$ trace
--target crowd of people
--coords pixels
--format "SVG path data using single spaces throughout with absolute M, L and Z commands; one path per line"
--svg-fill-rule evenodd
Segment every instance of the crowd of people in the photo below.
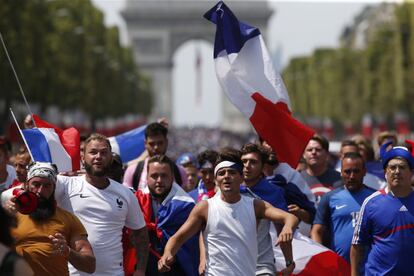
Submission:
M 82 170 L 75 172 L 58 172 L 55 165 L 47 162 L 32 162 L 29 151 L 22 145 L 13 155 L 7 137 L 0 137 L 0 182 L 1 202 L 0 275 L 259 275 L 292 274 L 295 268 L 295 247 L 291 245 L 296 231 L 331 249 L 348 262 L 351 275 L 410 275 L 414 269 L 414 263 L 410 261 L 414 248 L 414 197 L 412 182 L 414 162 L 410 144 L 399 145 L 396 136 L 390 132 L 381 133 L 377 140 L 380 153 L 376 154 L 370 141 L 358 136 L 342 141 L 339 155 L 334 162 L 329 151 L 329 141 L 320 135 L 314 135 L 304 150 L 302 159 L 296 169 L 278 160 L 277 153 L 260 137 L 251 142 L 241 141 L 219 144 L 219 134 L 208 136 L 201 134 L 190 140 L 183 136 L 170 139 L 169 126 L 164 122 L 154 122 L 147 126 L 145 132 L 145 154 L 127 165 L 112 151 L 110 142 L 105 136 L 95 133 L 82 140 L 81 148 Z M 284 270 L 276 271 L 274 247 L 279 245 L 286 263 Z M 180 145 L 188 142 L 195 151 L 181 150 Z M 277 244 L 272 243 L 271 233 L 277 232 Z M 194 139 L 202 140 L 204 144 L 196 146 Z M 319 275 L 324 275 L 322 266 Z

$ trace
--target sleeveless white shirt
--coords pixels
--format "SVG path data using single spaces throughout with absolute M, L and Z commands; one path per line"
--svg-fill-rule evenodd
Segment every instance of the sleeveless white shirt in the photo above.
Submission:
M 203 233 L 204 241 L 206 249 L 206 275 L 223 276 L 221 275 L 232 276 L 251 276 L 255 276 L 258 250 L 257 241 L 256 218 L 253 203 L 254 199 L 249 197 L 241 196 L 241 198 L 237 203 L 231 204 L 224 202 L 219 195 L 217 195 L 212 198 L 208 199 L 208 217 L 206 227 Z

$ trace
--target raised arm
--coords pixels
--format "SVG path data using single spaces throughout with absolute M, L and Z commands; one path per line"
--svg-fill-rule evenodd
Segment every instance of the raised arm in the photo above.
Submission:
M 208 201 L 201 201 L 194 207 L 185 223 L 181 226 L 179 230 L 169 239 L 165 247 L 163 256 L 158 263 L 158 268 L 160 272 L 169 271 L 172 263 L 173 263 L 174 257 L 181 246 L 190 238 L 195 234 L 204 228 L 207 221 L 208 207 Z

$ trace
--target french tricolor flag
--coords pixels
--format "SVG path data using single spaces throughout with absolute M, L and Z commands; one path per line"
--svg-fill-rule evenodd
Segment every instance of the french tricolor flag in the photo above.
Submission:
M 140 156 L 145 150 L 145 133 L 146 125 L 144 125 L 134 129 L 116 136 L 110 137 L 108 138 L 110 142 L 112 148 L 112 152 L 114 152 L 120 155 L 121 159 L 124 164 L 129 162 L 135 159 L 140 157 Z
M 56 164 L 59 172 L 63 172 L 76 171 L 80 169 L 80 138 L 79 131 L 73 127 L 63 130 L 52 125 L 42 120 L 37 116 L 33 114 L 33 118 L 37 127 L 35 128 L 22 130 L 22 133 L 29 149 L 33 157 L 33 161 L 48 162 Z
M 290 102 L 285 85 L 281 77 L 274 68 L 259 29 L 240 22 L 226 5 L 221 1 L 203 16 L 207 19 L 216 24 L 216 31 L 214 49 L 214 54 L 216 73 L 221 86 L 232 103 L 248 118 L 259 135 L 270 144 L 277 154 L 279 161 L 285 162 L 295 168 L 309 139 L 313 136 L 314 131 L 293 118 L 290 109 Z
M 292 242 L 292 249 L 294 253 L 294 257 L 295 267 L 291 275 L 294 276 L 327 276 L 331 275 L 342 276 L 347 276 L 351 275 L 351 268 L 349 263 L 343 258 L 336 253 L 320 244 L 301 234 L 296 231 Z M 279 246 L 274 247 L 274 253 L 277 270 L 282 271 L 285 267 L 285 258 Z M 274 241 L 277 241 L 277 236 L 274 231 L 271 235 Z

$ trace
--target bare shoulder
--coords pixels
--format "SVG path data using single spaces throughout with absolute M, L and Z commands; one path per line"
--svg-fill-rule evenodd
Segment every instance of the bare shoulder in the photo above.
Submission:
M 254 203 L 253 201 L 254 207 L 256 209 L 264 209 L 266 204 L 266 202 L 260 199 L 254 199 Z
M 262 200 L 258 199 L 254 199 L 254 203 L 253 201 L 256 217 L 258 218 L 262 218 L 264 213 L 264 211 L 266 207 L 266 202 Z
M 192 212 L 194 215 L 200 218 L 206 219 L 208 215 L 208 202 L 207 200 L 203 200 L 199 202 L 198 202 L 194 208 Z

